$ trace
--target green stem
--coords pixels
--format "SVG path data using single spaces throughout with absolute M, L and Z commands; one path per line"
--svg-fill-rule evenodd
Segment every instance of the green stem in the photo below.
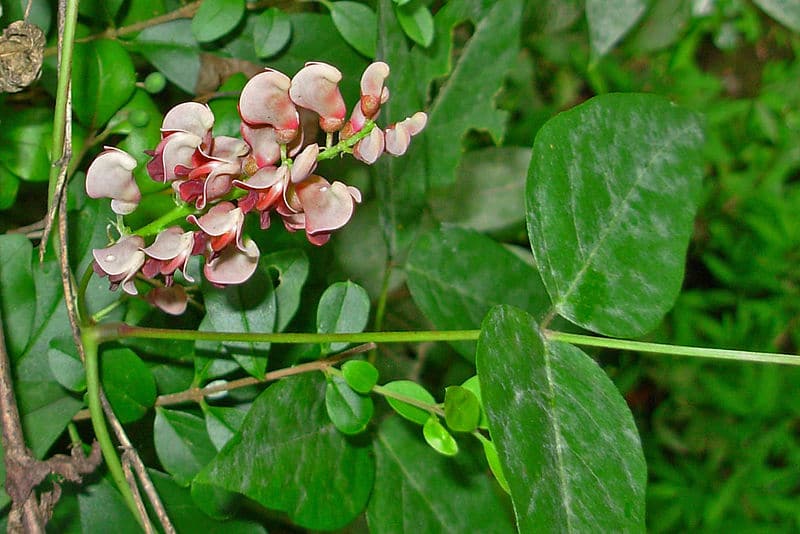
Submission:
M 87 397 L 87 402 L 95 435 L 100 445 L 108 470 L 131 512 L 140 524 L 144 528 L 134 496 L 128 484 L 114 444 L 108 431 L 103 412 L 100 397 L 100 388 L 98 350 L 99 340 L 97 336 L 97 332 L 94 328 L 89 327 L 82 329 L 81 336 L 85 353 L 85 362 Z
M 368 135 L 376 125 L 372 120 L 367 120 L 363 128 L 358 132 L 352 136 L 342 141 L 331 147 L 327 148 L 318 154 L 317 161 L 321 161 L 333 158 L 344 152 L 350 152 L 353 146 Z
M 77 292 L 77 303 L 79 319 L 83 325 L 90 321 L 90 314 L 89 314 L 86 302 L 86 294 L 93 272 L 92 264 L 90 263 L 87 267 L 81 279 L 80 285 Z
M 59 166 L 55 164 L 63 157 L 64 146 L 66 134 L 66 119 L 68 111 L 68 101 L 75 31 L 77 23 L 78 5 L 78 0 L 67 0 L 66 4 L 64 25 L 63 29 L 61 57 L 59 58 L 56 100 L 54 111 L 54 124 L 52 142 L 51 165 L 48 194 L 48 207 L 51 208 L 55 199 L 55 190 L 59 172 Z
M 190 214 L 194 212 L 194 208 L 188 204 L 184 204 L 177 206 L 170 211 L 132 233 L 135 235 L 146 237 L 157 234 L 163 230 L 172 223 L 179 219 L 183 219 Z
M 793 365 L 800 365 L 800 356 L 796 355 L 780 353 L 771 353 L 720 349 L 682 346 L 606 338 L 546 330 L 545 335 L 549 340 L 571 343 L 577 345 L 590 346 L 650 353 L 657 353 L 670 355 L 751 362 L 774 363 Z
M 140 327 L 128 325 L 124 323 L 109 323 L 95 327 L 100 341 L 108 341 L 125 338 L 169 339 L 176 340 L 262 342 L 292 344 L 319 343 L 336 343 L 340 342 L 353 343 L 388 343 L 477 340 L 480 330 L 424 331 L 393 332 L 331 333 L 254 333 L 232 332 L 211 332 Z

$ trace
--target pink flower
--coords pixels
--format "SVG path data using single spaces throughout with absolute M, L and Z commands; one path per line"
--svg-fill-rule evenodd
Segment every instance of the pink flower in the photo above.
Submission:
M 316 112 L 320 117 L 319 123 L 321 128 L 328 133 L 340 130 L 344 124 L 346 107 L 338 86 L 342 78 L 341 72 L 333 66 L 318 62 L 309 62 L 292 78 L 289 93 L 292 100 L 296 105 Z
M 212 138 L 209 150 L 198 149 L 192 157 L 192 167 L 180 167 L 175 170 L 179 179 L 173 182 L 173 187 L 184 202 L 195 202 L 197 209 L 204 209 L 207 203 L 221 198 L 231 191 L 233 179 L 241 175 L 244 158 L 250 151 L 249 145 L 245 142 L 232 137 L 220 136 Z
M 411 141 L 411 137 L 417 134 L 423 130 L 427 122 L 427 115 L 423 112 L 416 112 L 413 116 L 387 128 L 385 132 L 385 138 L 386 152 L 396 156 L 404 155 Z
M 188 296 L 183 286 L 178 285 L 174 285 L 169 287 L 153 287 L 146 295 L 146 300 L 166 313 L 173 315 L 180 315 L 186 311 L 188 300 Z
M 206 261 L 204 268 L 205 277 L 212 283 L 218 286 L 243 283 L 249 279 L 257 268 L 260 255 L 257 245 L 251 239 L 246 239 L 241 248 L 234 246 L 227 247 Z
M 329 239 L 332 232 L 342 227 L 348 222 L 354 213 L 355 203 L 361 203 L 361 195 L 360 190 L 337 181 L 332 184 L 322 177 L 312 174 L 309 178 L 298 184 L 291 184 L 285 195 L 286 201 L 278 209 L 278 213 L 282 215 L 285 227 L 290 231 L 304 229 L 307 237 L 311 243 L 319 246 L 325 244 Z
M 193 278 L 187 274 L 186 270 L 188 262 L 195 245 L 194 232 L 187 232 L 177 226 L 173 226 L 164 230 L 158 234 L 153 244 L 141 250 L 148 256 L 142 269 L 142 273 L 148 278 L 152 278 L 159 274 L 166 276 L 166 285 L 171 286 L 173 273 L 179 268 L 188 282 L 194 282 Z
M 368 164 L 373 164 L 385 150 L 385 143 L 384 134 L 382 130 L 376 126 L 367 136 L 359 141 L 353 148 L 353 156 L 357 159 Z
M 85 186 L 87 195 L 92 198 L 112 198 L 111 207 L 114 212 L 120 215 L 126 215 L 134 211 L 141 199 L 141 194 L 133 176 L 133 171 L 136 166 L 136 160 L 124 151 L 113 147 L 104 147 L 104 151 L 94 160 L 87 171 Z
M 252 126 L 271 126 L 275 131 L 275 139 L 280 144 L 285 144 L 292 140 L 297 135 L 300 124 L 299 115 L 289 95 L 291 81 L 286 75 L 271 69 L 266 70 L 250 79 L 243 89 L 239 101 L 239 112 L 242 120 Z
M 245 251 L 242 241 L 242 229 L 244 221 L 244 214 L 241 209 L 226 201 L 213 206 L 207 213 L 198 218 L 194 214 L 187 217 L 188 221 L 198 226 L 204 233 L 210 237 L 209 244 L 213 252 L 218 252 L 234 241 L 239 250 Z
M 111 289 L 114 290 L 121 285 L 124 291 L 132 296 L 138 294 L 133 278 L 145 262 L 145 255 L 141 249 L 144 245 L 144 241 L 140 236 L 134 235 L 123 237 L 113 245 L 102 249 L 93 249 L 94 262 L 93 267 L 95 272 L 101 276 L 108 276 L 111 283 Z

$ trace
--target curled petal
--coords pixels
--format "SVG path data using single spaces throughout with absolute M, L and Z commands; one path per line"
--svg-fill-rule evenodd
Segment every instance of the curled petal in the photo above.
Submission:
M 387 101 L 383 99 L 384 89 L 384 81 L 389 76 L 390 70 L 387 64 L 379 61 L 371 64 L 366 68 L 362 76 L 360 85 L 361 93 L 360 108 L 365 116 L 371 118 L 375 116 L 379 110 L 382 103 Z M 388 90 L 385 97 L 388 99 Z
M 291 181 L 294 183 L 299 183 L 306 179 L 316 169 L 317 163 L 316 159 L 319 153 L 319 146 L 315 143 L 314 143 L 307 146 L 295 159 L 291 171 Z
M 355 145 L 353 153 L 354 157 L 363 162 L 369 164 L 373 164 L 384 151 L 385 147 L 384 132 L 376 126 L 369 134 Z
M 157 148 L 154 161 L 160 161 L 163 168 L 161 175 L 163 182 L 170 182 L 177 179 L 176 169 L 193 167 L 193 157 L 196 151 L 202 143 L 202 139 L 194 134 L 182 132 L 177 132 L 163 139 Z M 151 172 L 151 176 L 155 177 L 154 173 Z
M 175 270 L 180 269 L 187 281 L 191 282 L 195 281 L 186 272 L 188 262 L 195 245 L 194 232 L 186 232 L 178 226 L 174 226 L 161 231 L 152 244 L 141 250 L 149 257 L 159 261 L 157 264 L 160 274 L 171 275 Z
M 111 147 L 104 147 L 105 149 L 92 163 L 87 171 L 85 187 L 89 198 L 112 198 L 112 209 L 116 214 L 125 215 L 131 213 L 138 205 L 141 198 L 141 194 L 133 176 L 133 171 L 136 166 L 136 160 L 124 151 Z
M 213 138 L 210 152 L 207 156 L 216 160 L 226 162 L 237 162 L 250 152 L 250 146 L 244 141 L 233 137 L 223 136 L 218 136 Z
M 236 247 L 228 247 L 222 250 L 219 255 L 206 262 L 204 269 L 204 274 L 209 281 L 218 285 L 241 284 L 250 278 L 257 268 L 260 252 L 256 244 L 252 240 L 247 239 L 242 250 Z
M 341 72 L 333 66 L 324 63 L 310 62 L 293 77 L 289 91 L 291 98 L 297 105 L 311 110 L 320 115 L 320 127 L 327 133 L 338 131 L 344 124 L 346 109 L 338 84 L 342 78 Z
M 397 156 L 403 155 L 407 150 L 412 137 L 424 129 L 427 121 L 427 115 L 423 112 L 416 112 L 413 116 L 387 128 L 385 135 L 386 151 L 391 154 Z
M 244 215 L 241 209 L 226 201 L 213 206 L 207 213 L 198 218 L 194 215 L 187 216 L 187 220 L 201 228 L 201 230 L 211 237 L 211 246 L 214 251 L 218 251 L 225 247 L 235 239 L 238 248 L 244 250 L 241 241 L 241 234 L 244 221 Z
M 278 143 L 285 144 L 296 136 L 299 126 L 299 118 L 295 105 L 289 97 L 289 92 L 291 81 L 287 76 L 275 70 L 268 69 L 250 79 L 243 89 L 239 101 L 239 111 L 242 119 L 251 125 L 256 126 L 270 125 L 276 129 Z
M 178 285 L 174 285 L 169 287 L 157 287 L 152 289 L 147 293 L 146 298 L 152 305 L 156 306 L 166 313 L 173 315 L 180 315 L 184 313 L 187 307 L 188 300 L 188 296 L 183 286 Z
M 296 187 L 297 193 L 305 214 L 305 231 L 311 235 L 332 231 L 340 228 L 346 224 L 352 216 L 354 211 L 355 199 L 346 185 L 340 182 L 335 182 L 331 184 L 323 178 L 315 175 Z
M 108 275 L 112 284 L 121 283 L 123 290 L 132 295 L 136 295 L 137 291 L 132 279 L 145 262 L 145 254 L 141 250 L 145 241 L 139 236 L 131 235 L 122 238 L 112 246 L 101 249 L 94 249 L 93 254 L 96 268 L 101 274 Z
M 287 168 L 283 166 L 279 167 L 262 167 L 251 177 L 247 181 L 238 180 L 234 180 L 234 185 L 243 189 L 254 191 L 259 191 L 268 189 L 282 182 L 286 176 Z
M 242 122 L 240 129 L 243 138 L 249 144 L 258 167 L 262 167 L 272 165 L 280 160 L 280 146 L 278 142 L 278 135 L 275 129 L 270 126 L 254 127 Z
M 214 125 L 214 116 L 212 111 L 207 105 L 194 102 L 185 102 L 170 109 L 165 116 L 161 129 L 162 132 L 182 132 L 191 133 L 201 138 L 205 138 Z

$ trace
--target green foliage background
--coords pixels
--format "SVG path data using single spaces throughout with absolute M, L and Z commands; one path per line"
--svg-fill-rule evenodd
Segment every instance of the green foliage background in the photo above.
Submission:
M 160 115 L 173 104 L 196 96 L 207 97 L 217 117 L 216 134 L 237 134 L 236 98 L 248 75 L 267 65 L 293 74 L 307 60 L 329 61 L 344 72 L 343 92 L 348 103 L 356 100 L 358 76 L 374 55 L 390 63 L 392 99 L 382 118 L 394 122 L 423 107 L 430 115 L 430 128 L 405 160 L 381 160 L 371 174 L 347 162 L 329 163 L 325 171 L 371 189 L 355 220 L 323 249 L 307 247 L 300 238 L 273 230 L 256 238 L 266 253 L 256 290 L 205 292 L 206 318 L 193 311 L 170 326 L 217 330 L 356 331 L 367 325 L 367 304 L 389 288 L 385 330 L 478 327 L 487 307 L 500 302 L 537 310 L 546 296 L 542 287 L 511 282 L 500 293 L 480 283 L 461 286 L 475 307 L 428 298 L 432 287 L 446 287 L 464 268 L 437 279 L 449 267 L 430 267 L 464 248 L 479 256 L 496 257 L 507 282 L 537 278 L 529 259 L 523 195 L 533 140 L 548 119 L 597 95 L 616 92 L 653 92 L 705 117 L 705 173 L 680 296 L 664 321 L 643 339 L 667 343 L 796 353 L 800 342 L 800 224 L 796 223 L 800 206 L 800 8 L 798 2 L 657 0 L 625 2 L 618 12 L 601 1 L 342 2 L 245 4 L 243 0 L 204 0 L 192 21 L 184 18 L 76 45 L 74 153 L 83 170 L 103 142 L 115 143 L 139 157 L 158 142 Z M 228 373 L 230 361 L 212 357 L 224 351 L 254 376 L 341 348 L 327 346 L 271 347 L 267 364 L 266 346 L 127 340 L 104 354 L 118 363 L 103 368 L 105 389 L 124 423 L 130 421 L 146 463 L 171 474 L 154 473 L 156 485 L 174 509 L 195 510 L 175 519 L 185 528 L 255 531 L 257 522 L 279 530 L 289 523 L 313 529 L 337 528 L 367 504 L 366 483 L 355 487 L 346 503 L 303 502 L 285 494 L 288 481 L 310 481 L 315 474 L 294 470 L 292 438 L 318 443 L 331 462 L 344 461 L 356 479 L 391 481 L 407 495 L 407 507 L 397 511 L 387 485 L 377 488 L 366 510 L 346 531 L 393 531 L 391 525 L 415 513 L 434 530 L 437 516 L 458 513 L 427 499 L 431 493 L 471 502 L 463 482 L 494 504 L 489 512 L 469 514 L 449 526 L 453 533 L 481 525 L 502 532 L 512 528 L 510 505 L 489 476 L 480 454 L 466 446 L 456 466 L 464 480 L 449 479 L 454 467 L 432 451 L 382 404 L 377 406 L 374 471 L 363 448 L 347 448 L 320 404 L 324 382 L 308 376 L 273 386 L 266 397 L 246 388 L 227 403 L 184 410 L 151 409 L 155 398 Z M 647 468 L 646 519 L 650 532 L 722 531 L 787 532 L 800 529 L 798 428 L 800 371 L 793 367 L 701 361 L 603 350 L 591 352 L 625 397 L 641 436 Z M 39 455 L 65 446 L 64 425 L 80 408 L 85 383 L 52 379 L 75 375 L 76 354 L 70 354 L 66 324 L 54 281 L 43 274 L 25 279 L 30 247 L 22 238 L 2 242 L 4 284 L 55 305 L 6 313 L 11 293 L 4 293 L 9 348 L 30 386 L 20 399 L 33 449 Z M 0 96 L 0 233 L 31 223 L 43 216 L 55 80 L 55 6 L 35 0 L 30 19 L 48 32 L 49 51 L 41 81 L 26 93 Z M 443 399 L 444 388 L 473 376 L 474 342 L 386 346 L 379 357 L 381 380 L 414 379 Z M 69 487 L 51 525 L 65 532 L 93 531 L 77 524 L 125 523 L 126 512 L 110 482 L 98 475 L 83 493 Z M 93 36 L 109 28 L 124 29 L 182 7 L 171 0 L 131 0 L 124 2 L 82 1 L 78 37 Z M 85 266 L 90 248 L 105 239 L 106 209 L 83 199 L 80 173 L 70 186 L 74 223 L 73 264 Z M 264 460 L 290 466 L 267 486 L 253 486 L 225 463 L 260 446 Z M 167 319 L 136 301 L 109 317 L 162 326 Z M 425 491 L 408 486 L 407 472 L 421 454 L 429 454 Z M 97 310 L 115 299 L 96 278 L 88 290 Z M 2 26 L 21 17 L 24 2 L 3 0 Z M 168 79 L 166 90 L 149 95 L 141 82 L 157 71 Z M 135 216 L 158 214 L 171 202 L 153 194 Z M 259 416 L 286 432 L 271 434 L 248 429 L 249 419 Z M 236 491 L 275 503 L 272 511 L 230 497 Z M 231 300 L 259 300 L 246 311 L 230 313 Z M 31 340 L 14 337 L 32 323 L 44 325 Z M 359 319 L 346 330 L 334 328 L 340 315 Z M 386 258 L 405 266 L 384 279 Z M 155 189 L 143 173 L 137 179 L 144 192 Z M 213 520 L 199 514 L 196 503 L 206 503 Z M 307 407 L 289 400 L 303 397 L 317 399 Z M 439 223 L 447 225 L 440 233 L 425 233 Z M 441 310 L 460 309 L 455 321 Z M 302 425 L 311 435 L 292 436 Z M 326 475 L 336 484 L 336 468 Z

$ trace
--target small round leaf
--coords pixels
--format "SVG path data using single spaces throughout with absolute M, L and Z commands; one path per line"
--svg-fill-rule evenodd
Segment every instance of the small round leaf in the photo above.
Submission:
M 423 434 L 427 443 L 435 450 L 441 454 L 448 456 L 455 456 L 458 452 L 458 445 L 453 437 L 439 421 L 435 415 L 431 415 L 425 423 L 423 427 Z
M 432 14 L 426 5 L 419 0 L 413 0 L 401 5 L 396 5 L 395 11 L 399 23 L 406 35 L 421 46 L 427 47 L 432 43 L 434 36 L 434 22 Z
M 458 432 L 471 432 L 477 428 L 480 421 L 481 410 L 479 401 L 473 392 L 467 389 L 459 386 L 451 386 L 446 388 L 444 406 L 445 416 L 445 420 L 449 428 Z
M 431 394 L 422 386 L 413 381 L 405 380 L 400 380 L 387 383 L 381 388 L 393 393 L 429 404 L 435 404 L 435 400 Z M 386 395 L 386 399 L 390 405 L 398 414 L 411 421 L 421 425 L 425 425 L 431 414 L 429 411 Z
M 506 493 L 510 494 L 509 486 L 502 469 L 496 448 L 492 441 L 479 434 L 477 435 L 482 444 L 487 462 L 498 483 Z
M 379 376 L 378 370 L 371 363 L 361 360 L 353 360 L 347 362 L 342 365 L 342 371 L 344 378 L 349 386 L 354 390 L 359 393 L 365 394 L 369 393 L 376 384 L 378 380 Z
M 370 58 L 374 58 L 376 54 L 377 30 L 377 17 L 374 11 L 367 5 L 361 3 L 349 1 L 341 1 L 331 4 L 331 16 L 334 24 L 344 39 L 360 53 Z
M 345 434 L 358 434 L 364 430 L 372 417 L 374 410 L 374 406 L 371 397 L 362 395 L 354 391 L 342 377 L 334 376 L 327 382 L 325 398 L 327 412 L 331 421 L 338 430 Z
M 221 38 L 235 28 L 245 13 L 245 0 L 204 0 L 192 21 L 192 33 L 198 42 L 209 42 Z
M 292 28 L 291 21 L 288 15 L 279 9 L 274 7 L 266 10 L 256 19 L 253 31 L 254 48 L 257 56 L 261 58 L 271 57 L 281 51 L 291 38 Z
M 478 428 L 484 429 L 488 429 L 488 420 L 483 405 L 480 387 L 479 379 L 477 375 L 475 375 L 462 383 L 461 387 L 471 391 L 476 397 L 481 408 L 481 413 Z

